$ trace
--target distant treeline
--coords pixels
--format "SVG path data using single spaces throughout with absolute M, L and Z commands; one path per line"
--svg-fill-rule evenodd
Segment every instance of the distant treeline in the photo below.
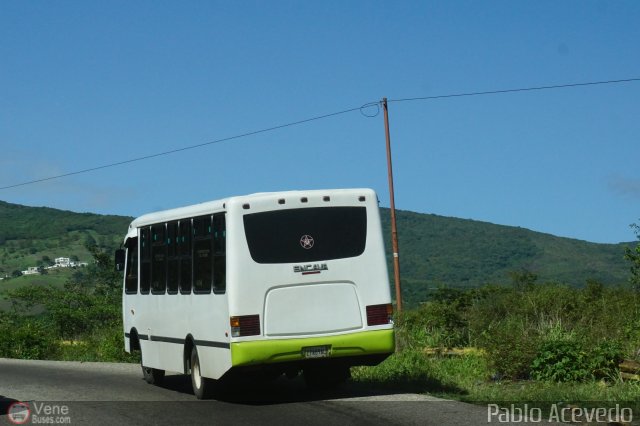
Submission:
M 491 284 L 508 285 L 513 272 L 528 271 L 536 274 L 541 282 L 555 282 L 580 287 L 592 280 L 608 285 L 626 284 L 630 276 L 629 265 L 625 258 L 625 247 L 633 247 L 638 243 L 600 244 L 554 236 L 521 228 L 498 225 L 483 222 L 402 211 L 397 211 L 397 219 L 399 236 L 401 272 L 406 299 L 414 304 L 426 299 L 429 293 L 440 287 L 459 288 L 471 288 Z M 391 267 L 389 210 L 382 208 L 381 213 L 384 235 L 387 240 L 387 255 L 390 273 Z
M 0 201 L 0 241 L 26 239 L 37 239 L 60 238 L 66 233 L 81 230 L 92 230 L 99 234 L 106 235 L 124 235 L 132 218 L 120 216 L 107 216 L 90 213 L 78 213 L 43 207 L 31 207 L 12 204 Z

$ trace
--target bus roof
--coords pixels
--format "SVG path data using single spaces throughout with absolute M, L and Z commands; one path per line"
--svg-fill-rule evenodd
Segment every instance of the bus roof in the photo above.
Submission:
M 192 205 L 145 214 L 133 220 L 129 226 L 128 232 L 125 239 L 137 236 L 137 228 L 151 224 L 176 220 L 188 217 L 194 217 L 207 214 L 226 211 L 232 204 L 261 203 L 266 202 L 276 199 L 298 197 L 307 197 L 310 199 L 317 197 L 323 197 L 330 196 L 344 198 L 353 196 L 354 195 L 375 196 L 375 192 L 371 189 L 363 188 L 355 188 L 351 189 L 304 190 L 297 190 L 289 191 L 256 193 L 242 196 L 235 196 L 218 200 L 214 200 Z

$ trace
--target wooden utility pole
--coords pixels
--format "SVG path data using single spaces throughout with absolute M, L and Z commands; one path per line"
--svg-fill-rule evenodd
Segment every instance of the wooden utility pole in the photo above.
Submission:
M 381 100 L 383 108 L 385 129 L 388 176 L 390 199 L 391 223 L 393 262 L 395 284 L 396 300 L 396 306 L 397 312 L 402 312 L 402 299 L 400 275 L 399 252 L 397 233 L 395 210 L 392 162 L 391 156 L 390 133 L 389 128 L 387 99 L 386 97 Z

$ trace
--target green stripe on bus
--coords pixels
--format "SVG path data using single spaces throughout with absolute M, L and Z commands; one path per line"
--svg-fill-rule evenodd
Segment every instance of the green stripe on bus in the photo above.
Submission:
M 302 348 L 318 346 L 330 346 L 330 358 L 392 353 L 395 348 L 395 341 L 393 329 L 380 330 L 360 332 L 348 334 L 307 338 L 289 339 L 273 339 L 231 343 L 232 366 L 240 366 L 284 362 L 295 361 L 304 359 Z

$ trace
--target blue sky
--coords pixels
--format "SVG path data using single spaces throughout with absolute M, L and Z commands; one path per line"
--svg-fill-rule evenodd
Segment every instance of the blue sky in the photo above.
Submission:
M 433 2 L 355 1 L 289 2 L 65 1 L 3 1 L 0 10 L 0 187 L 211 141 L 355 107 L 386 97 L 392 99 L 640 77 L 640 1 L 459 1 Z M 629 224 L 640 221 L 640 173 L 638 166 L 640 126 L 640 82 L 500 95 L 389 103 L 397 208 L 524 227 L 538 231 L 596 242 L 634 241 Z M 356 112 L 131 164 L 0 191 L 0 200 L 27 205 L 133 216 L 156 210 L 246 193 L 309 188 L 371 187 L 378 192 L 383 207 L 389 205 L 382 115 L 370 118 Z

